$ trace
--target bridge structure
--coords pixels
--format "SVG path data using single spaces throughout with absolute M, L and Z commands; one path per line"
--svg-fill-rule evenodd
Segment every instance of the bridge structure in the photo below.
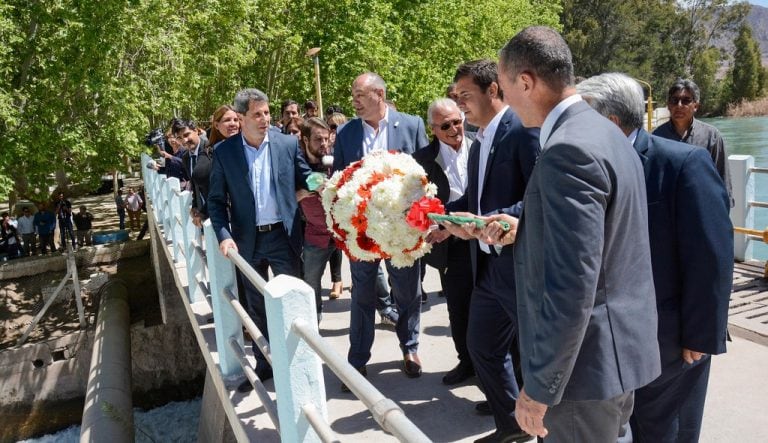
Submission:
M 152 159 L 143 155 L 142 160 L 153 263 L 169 264 L 173 276 L 164 276 L 156 267 L 159 288 L 162 279 L 172 277 L 174 290 L 160 290 L 161 309 L 166 297 L 181 297 L 207 367 L 199 441 L 282 441 L 286 442 L 383 441 L 470 441 L 494 429 L 492 418 L 474 416 L 473 404 L 484 398 L 476 386 L 465 386 L 455 390 L 439 384 L 439 377 L 455 363 L 454 351 L 448 337 L 447 315 L 440 321 L 424 326 L 421 352 L 443 356 L 442 370 L 413 381 L 399 374 L 395 337 L 390 338 L 392 351 L 384 357 L 395 363 L 373 363 L 377 368 L 365 379 L 348 364 L 340 352 L 346 352 L 346 328 L 319 331 L 312 289 L 301 280 L 282 275 L 265 282 L 233 249 L 226 258 L 220 253 L 217 241 L 209 222 L 201 229 L 195 226 L 189 213 L 192 194 L 179 188 L 179 180 L 166 178 L 145 166 Z M 768 352 L 764 348 L 768 337 L 759 324 L 744 323 L 739 315 L 755 307 L 766 307 L 765 285 L 760 286 L 761 275 L 756 275 L 749 244 L 758 238 L 737 233 L 735 251 L 738 259 L 746 264 L 737 266 L 734 294 L 740 296 L 731 303 L 731 328 L 750 341 L 750 355 L 768 364 Z M 266 342 L 238 300 L 235 268 L 265 294 L 271 344 Z M 734 189 L 745 189 L 744 195 L 738 195 L 732 218 L 735 226 L 752 226 L 754 205 L 754 171 L 749 169 L 751 160 L 731 157 L 730 170 L 744 169 L 744 174 L 734 173 Z M 715 438 L 702 437 L 702 441 L 717 441 L 722 435 L 739 435 L 740 441 L 753 441 L 751 433 L 768 435 L 768 428 L 758 419 L 745 429 L 742 420 L 750 415 L 745 413 L 734 418 L 734 434 L 722 430 L 723 422 L 704 426 Z M 245 345 L 243 329 L 250 333 L 274 367 L 274 382 L 261 382 L 254 372 L 255 360 Z M 339 382 L 347 384 L 358 399 L 337 397 Z M 236 387 L 246 379 L 256 388 L 249 394 L 238 393 Z M 441 336 L 440 349 L 427 343 L 426 336 Z M 716 363 L 710 389 L 718 392 Z M 738 370 L 738 362 L 728 362 L 728 371 Z M 381 335 L 388 332 L 377 329 L 377 348 Z M 439 305 L 430 303 L 426 308 L 437 310 Z M 389 398 L 377 389 L 375 384 L 393 398 Z M 360 432 L 360 424 L 372 433 Z M 340 409 L 352 411 L 347 418 Z M 728 406 L 741 411 L 741 404 Z M 717 413 L 707 411 L 714 421 Z

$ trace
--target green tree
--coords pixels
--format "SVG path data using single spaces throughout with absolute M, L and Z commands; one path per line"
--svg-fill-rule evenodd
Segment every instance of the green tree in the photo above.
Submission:
M 65 186 L 69 183 L 95 183 L 104 172 L 125 168 L 125 163 L 147 149 L 140 143 L 148 129 L 164 126 L 173 115 L 206 120 L 218 105 L 231 102 L 234 92 L 243 87 L 260 87 L 269 95 L 276 109 L 284 98 L 301 100 L 315 96 L 312 63 L 304 54 L 311 47 L 320 46 L 324 104 L 339 103 L 349 111 L 350 84 L 356 75 L 367 70 L 378 71 L 389 84 L 389 95 L 403 111 L 424 115 L 428 101 L 442 94 L 459 62 L 482 57 L 495 57 L 497 51 L 516 31 L 529 24 L 557 25 L 559 5 L 542 0 L 491 0 L 484 2 L 465 0 L 427 0 L 419 2 L 400 0 L 339 0 L 333 3 L 304 0 L 201 0 L 192 4 L 175 0 L 105 0 L 86 2 L 78 0 L 5 0 L 0 6 L 0 126 L 0 198 L 5 198 L 12 189 L 21 197 L 39 200 L 47 198 L 50 185 Z
M 758 44 L 752 36 L 752 32 L 750 26 L 745 24 L 740 28 L 739 33 L 734 43 L 735 49 L 733 66 L 730 74 L 732 79 L 730 99 L 731 102 L 739 102 L 745 100 L 753 100 L 762 96 L 765 78 L 765 71 L 761 63 L 761 56 Z

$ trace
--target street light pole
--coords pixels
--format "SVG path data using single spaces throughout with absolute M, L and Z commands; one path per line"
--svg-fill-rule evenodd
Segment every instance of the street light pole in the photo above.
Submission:
M 650 134 L 653 129 L 653 110 L 652 89 L 651 84 L 645 81 L 635 78 L 635 80 L 644 85 L 648 87 L 649 92 L 647 102 L 647 129 Z
M 321 119 L 324 118 L 323 111 L 322 97 L 321 93 L 320 72 L 319 58 L 318 54 L 322 48 L 319 47 L 309 49 L 306 53 L 306 56 L 313 59 L 315 78 L 316 98 L 318 109 L 318 113 Z

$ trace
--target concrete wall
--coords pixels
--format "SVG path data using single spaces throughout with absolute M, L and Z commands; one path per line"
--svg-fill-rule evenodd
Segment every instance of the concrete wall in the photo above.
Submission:
M 12 441 L 58 430 L 80 422 L 86 388 L 91 352 L 93 328 L 58 338 L 0 351 L 0 441 Z M 179 296 L 165 298 L 163 321 L 155 321 L 160 319 L 154 273 L 151 266 L 133 271 L 148 278 L 149 282 L 139 279 L 131 289 L 131 343 L 134 407 L 151 408 L 173 401 L 190 399 L 202 395 L 205 373 L 205 365 Z M 149 264 L 147 243 L 143 243 L 144 263 Z

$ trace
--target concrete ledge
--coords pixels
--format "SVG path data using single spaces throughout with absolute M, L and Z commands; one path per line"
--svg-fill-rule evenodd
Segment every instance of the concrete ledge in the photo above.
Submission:
M 146 255 L 149 249 L 149 239 L 144 240 L 113 244 L 85 247 L 75 252 L 76 260 L 79 267 L 110 263 L 125 258 L 129 258 Z M 66 258 L 61 254 L 55 253 L 47 256 L 38 256 L 7 261 L 0 264 L 0 280 L 12 279 L 36 275 L 46 272 L 66 270 Z

